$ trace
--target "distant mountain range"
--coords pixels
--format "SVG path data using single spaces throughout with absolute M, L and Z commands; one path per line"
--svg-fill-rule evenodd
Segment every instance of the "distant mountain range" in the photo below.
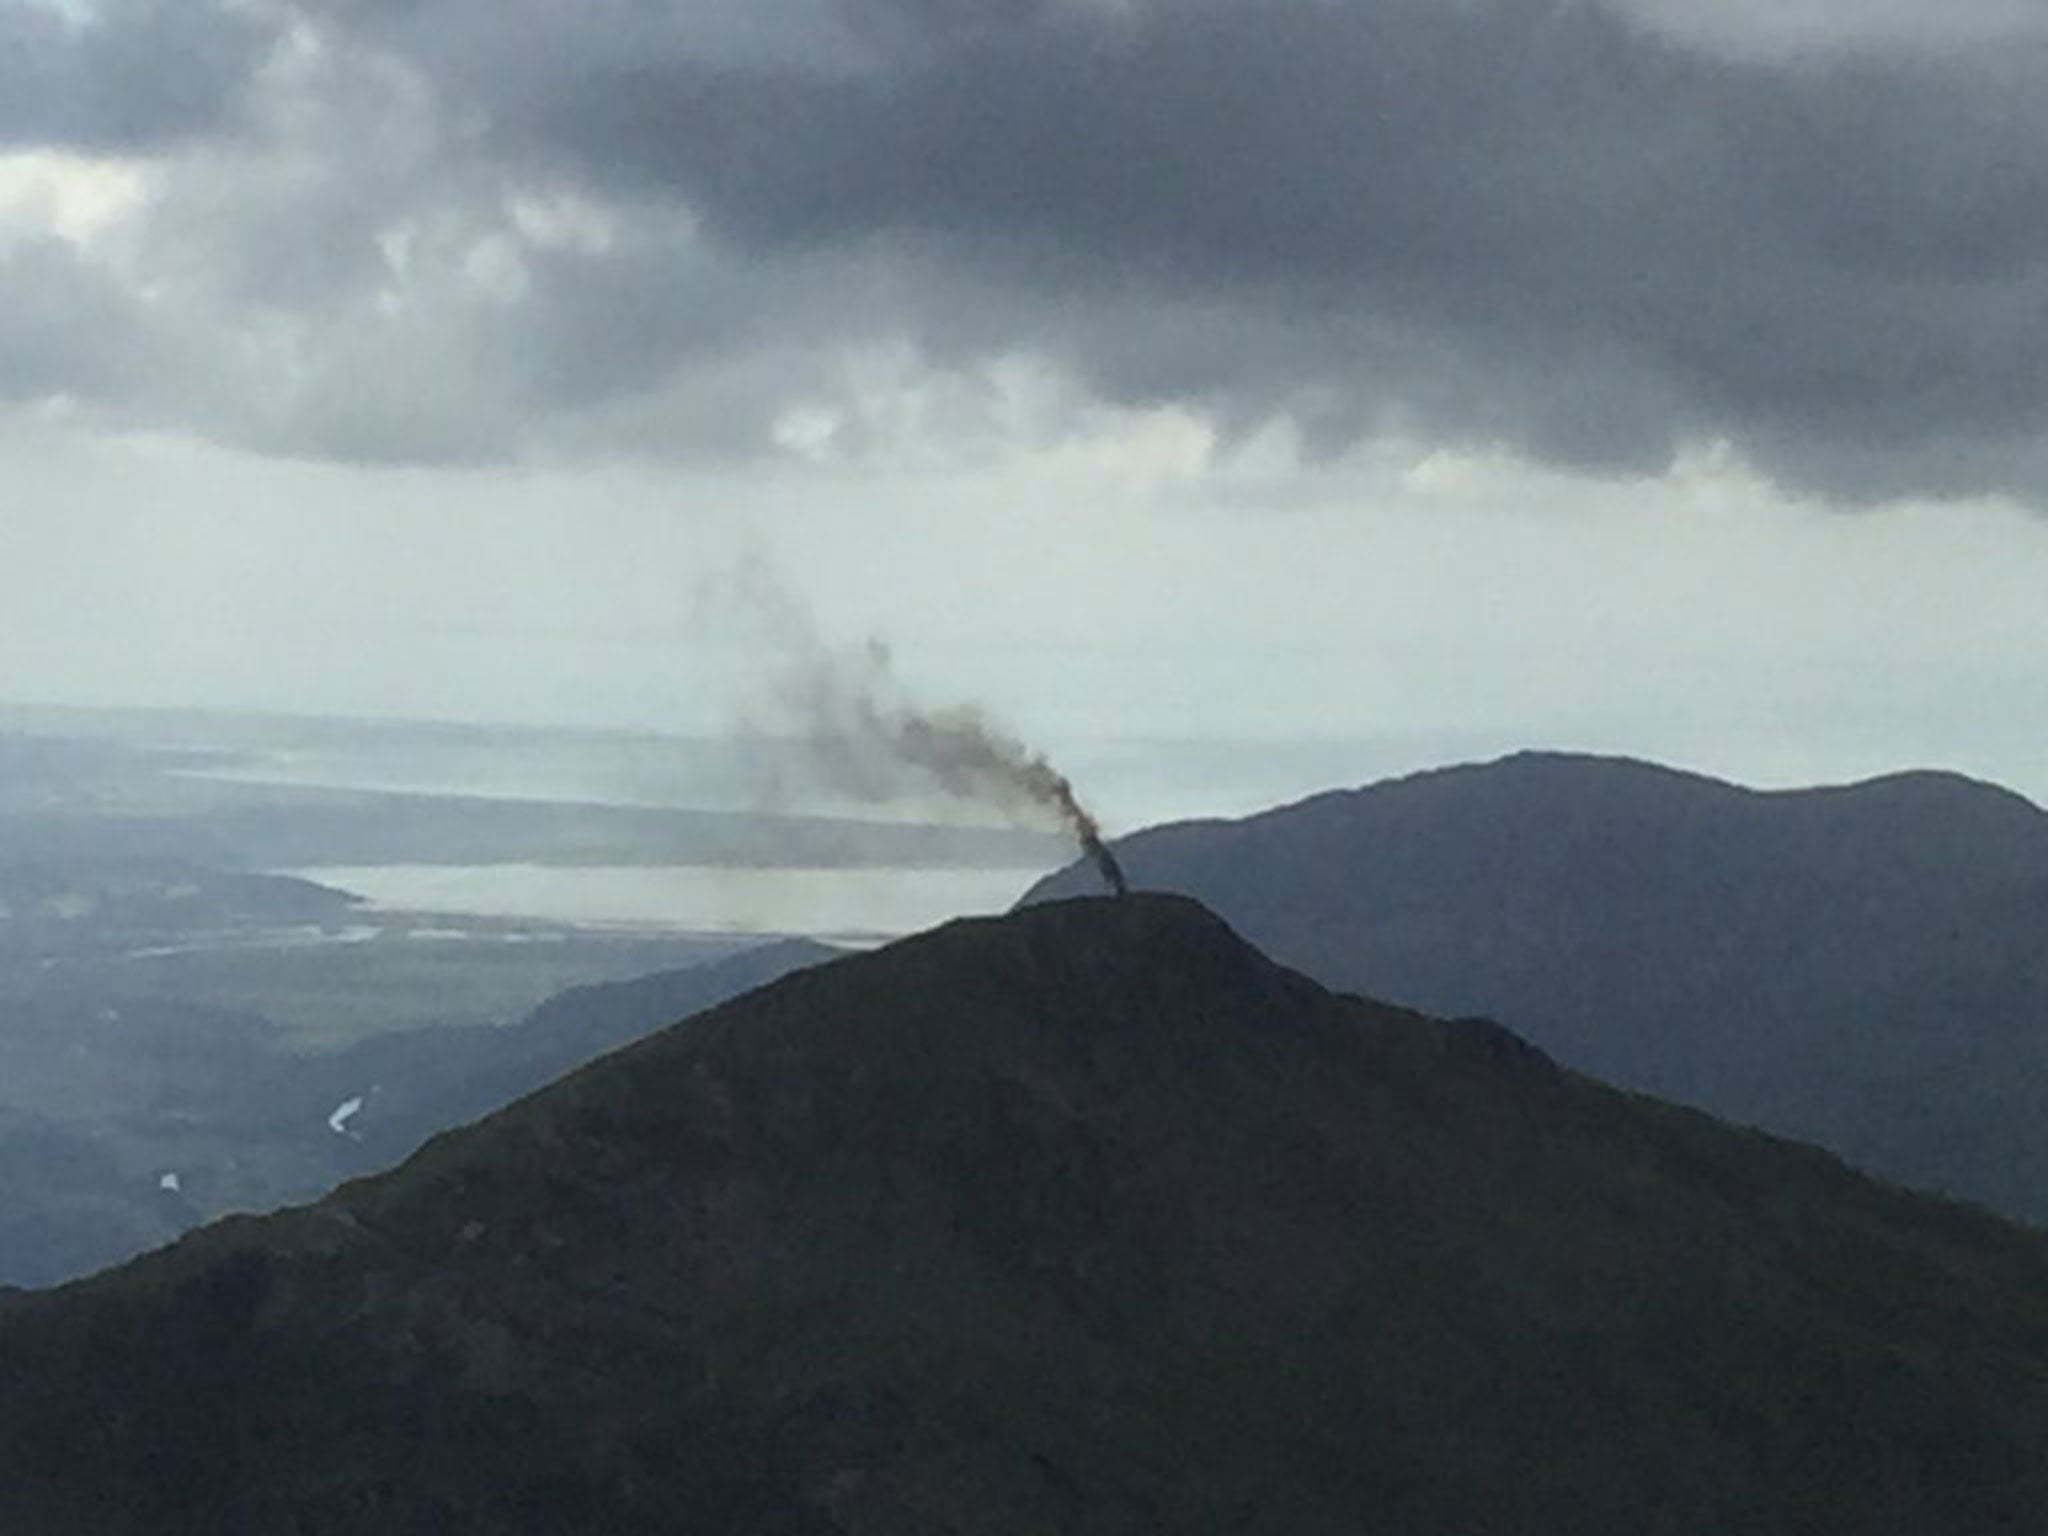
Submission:
M 2037 1221 L 2048 1221 L 2048 814 L 2008 791 L 1945 773 L 1909 773 L 1839 788 L 1763 793 L 1639 762 L 1586 756 L 1525 754 L 1327 794 L 1243 820 L 1169 824 L 1118 841 L 1117 852 L 1135 885 L 1197 896 L 1269 953 L 1328 984 L 1446 1014 L 1487 1014 L 1589 1074 L 1825 1145 L 1883 1176 L 1968 1197 Z M 1040 884 L 1027 902 L 1090 889 L 1091 873 L 1077 865 Z
M 303 1211 L 217 1224 L 121 1269 L 48 1293 L 0 1297 L 0 1528 L 19 1536 L 277 1532 L 839 1533 L 1523 1533 L 1989 1533 L 2037 1529 L 2048 1488 L 2048 1237 L 1857 1177 L 1830 1157 L 1583 1080 L 1490 1022 L 1446 1022 L 1329 993 L 1262 957 L 1191 901 L 1143 895 L 1046 904 L 803 971 L 645 1039 Z

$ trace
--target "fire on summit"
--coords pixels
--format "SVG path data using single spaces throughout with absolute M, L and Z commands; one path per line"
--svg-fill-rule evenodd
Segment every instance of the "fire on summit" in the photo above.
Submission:
M 888 645 L 876 637 L 854 647 L 834 648 L 821 637 L 807 608 L 760 560 L 754 560 L 699 590 L 699 613 L 716 627 L 757 632 L 772 669 L 771 698 L 780 723 L 791 730 L 804 749 L 808 768 L 824 786 L 875 805 L 933 793 L 1017 816 L 1058 819 L 1114 895 L 1128 894 L 1128 883 L 1093 814 L 1081 802 L 1071 782 L 1049 760 L 970 703 L 930 709 L 910 699 L 893 670 Z

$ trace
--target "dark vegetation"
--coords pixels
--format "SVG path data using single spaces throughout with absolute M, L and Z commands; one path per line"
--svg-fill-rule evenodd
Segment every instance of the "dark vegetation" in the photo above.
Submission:
M 648 1038 L 306 1210 L 212 1226 L 163 1253 L 52 1293 L 0 1300 L 0 1527 L 12 1532 L 824 1532 L 1611 1533 L 1989 1533 L 2037 1529 L 2048 1494 L 2048 1240 L 1978 1213 L 1868 1182 L 1826 1155 L 1591 1083 L 1485 1021 L 1446 1022 L 1330 993 L 1264 959 L 1192 902 L 1140 896 L 1048 904 L 805 971 Z
M 1628 760 L 1530 754 L 1320 796 L 1243 820 L 1166 825 L 1120 841 L 1117 849 L 1134 884 L 1196 895 L 1268 952 L 1329 984 L 1443 1013 L 1493 1015 L 1565 1062 L 1599 1077 L 1827 1146 L 1880 1175 L 1969 1198 L 2035 1221 L 2048 1221 L 2048 814 L 2009 792 L 1951 775 L 1915 772 L 1842 788 L 1763 793 Z M 1089 888 L 1079 865 L 1044 883 L 1028 900 Z

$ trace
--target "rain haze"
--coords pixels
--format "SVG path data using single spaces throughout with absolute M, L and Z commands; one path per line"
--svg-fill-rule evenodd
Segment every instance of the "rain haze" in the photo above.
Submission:
M 747 0 L 747 4 L 4 0 L 0 42 L 0 698 L 29 703 L 217 708 L 717 734 L 748 712 L 762 661 L 744 635 L 705 634 L 691 595 L 718 572 L 766 560 L 835 639 L 884 638 L 911 693 L 979 705 L 1068 770 L 1113 832 L 1167 815 L 1245 810 L 1333 784 L 1531 745 L 1623 752 L 1771 785 L 1940 765 L 2048 795 L 2036 721 L 2048 696 L 2048 330 L 2048 26 L 2035 6 L 1383 0 Z

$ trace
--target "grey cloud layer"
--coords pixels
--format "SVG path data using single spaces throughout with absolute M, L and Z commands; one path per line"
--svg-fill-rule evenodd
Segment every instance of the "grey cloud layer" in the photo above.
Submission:
M 210 0 L 103 0 L 90 21 L 80 21 L 31 0 L 0 0 L 0 147 L 25 144 L 108 150 L 150 150 L 217 127 L 272 44 L 270 27 Z
M 114 388 L 119 378 L 150 366 L 135 312 L 123 289 L 77 258 L 68 246 L 54 239 L 30 240 L 0 254 L 0 341 L 0 399 L 33 400 L 60 395 L 78 397 L 101 395 Z
M 1688 437 L 1729 435 L 1780 473 L 1853 492 L 1975 489 L 1991 475 L 2020 472 L 2047 415 L 2048 71 L 2036 43 L 2015 51 L 1866 52 L 1788 63 L 1691 50 L 1593 4 L 1184 0 L 1113 8 L 926 3 L 854 10 L 859 62 L 710 64 L 646 35 L 630 58 L 594 52 L 569 69 L 464 80 L 509 151 L 633 196 L 681 199 L 736 248 L 762 255 L 887 243 L 979 290 L 980 303 L 905 317 L 934 348 L 1044 346 L 1114 399 L 1187 399 L 1245 423 L 1292 410 L 1334 439 L 1384 420 L 1596 464 L 1658 464 Z
M 298 225 L 333 232 L 304 251 L 256 259 L 281 289 L 286 268 L 309 285 L 299 315 L 358 330 L 372 288 L 400 281 L 374 242 L 380 228 L 431 219 L 445 179 L 464 224 L 443 273 L 474 273 L 479 240 L 510 252 L 519 279 L 488 304 L 446 289 L 440 310 L 387 325 L 395 363 L 458 390 L 490 377 L 491 407 L 450 430 L 465 452 L 589 403 L 662 393 L 745 443 L 781 405 L 821 387 L 815 358 L 851 346 L 906 343 L 939 368 L 1020 353 L 1051 359 L 1099 399 L 1190 405 L 1235 434 L 1286 416 L 1316 451 L 1386 428 L 1602 467 L 1657 468 L 1688 442 L 1726 437 L 1783 479 L 1854 497 L 2005 489 L 2048 501 L 2040 441 L 2048 410 L 2048 51 L 2024 28 L 1989 46 L 1868 46 L 1788 57 L 1690 43 L 1590 0 L 865 0 L 661 6 L 606 0 L 571 9 L 526 0 L 334 3 L 318 13 L 355 62 L 399 62 L 426 103 L 412 162 L 368 199 L 345 131 L 310 147 Z M 537 244 L 504 210 L 521 189 L 573 194 L 606 211 L 608 238 L 572 251 Z M 237 229 L 228 195 L 215 260 L 280 240 L 279 227 Z M 218 78 L 195 66 L 188 101 L 219 100 Z M 377 430 L 359 421 L 344 452 L 374 452 Z M 394 451 L 432 453 L 434 433 Z

